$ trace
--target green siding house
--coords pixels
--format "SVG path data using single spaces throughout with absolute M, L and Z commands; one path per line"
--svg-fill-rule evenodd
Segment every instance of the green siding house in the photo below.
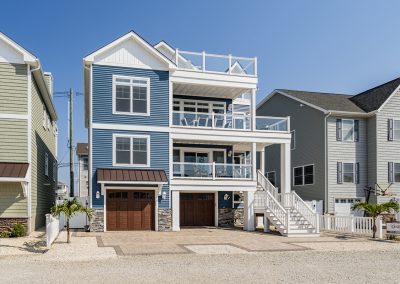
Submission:
M 50 73 L 43 73 L 39 59 L 5 35 L 0 32 L 0 231 L 4 231 L 17 222 L 25 225 L 28 233 L 45 225 L 45 214 L 49 212 L 50 208 L 55 203 L 55 192 L 57 181 L 57 162 L 56 158 L 57 148 L 57 116 L 52 99 L 52 77 Z

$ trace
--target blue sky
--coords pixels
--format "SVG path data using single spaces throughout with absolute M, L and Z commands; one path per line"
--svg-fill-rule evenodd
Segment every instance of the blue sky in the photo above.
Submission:
M 215 1 L 160 1 L 75 1 L 2 1 L 2 11 L 0 19 L 0 30 L 39 57 L 45 70 L 54 73 L 54 91 L 64 91 L 71 87 L 83 93 L 83 74 L 82 59 L 85 55 L 133 29 L 152 44 L 163 39 L 182 50 L 203 51 L 241 56 L 258 56 L 259 90 L 257 96 L 259 100 L 276 88 L 285 88 L 354 94 L 399 76 L 400 72 L 399 31 L 398 12 L 400 8 L 400 1 L 337 0 L 333 1 Z M 56 97 L 55 102 L 59 117 L 59 159 L 68 163 L 67 144 L 67 99 Z M 83 123 L 83 96 L 75 98 L 75 141 L 87 141 L 87 133 Z M 60 180 L 68 181 L 68 168 L 60 171 Z

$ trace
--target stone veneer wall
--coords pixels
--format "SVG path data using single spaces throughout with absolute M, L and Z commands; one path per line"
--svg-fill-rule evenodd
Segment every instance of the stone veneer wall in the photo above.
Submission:
M 104 230 L 104 209 L 93 209 L 93 215 L 90 221 L 90 230 L 93 232 L 103 232 Z
M 158 230 L 161 231 L 171 231 L 172 229 L 172 210 L 170 209 L 158 209 Z
M 9 231 L 12 226 L 16 224 L 21 224 L 25 226 L 25 229 L 27 233 L 28 231 L 28 219 L 26 218 L 0 218 L 0 232 L 5 231 Z
M 230 227 L 243 226 L 244 220 L 244 212 L 243 208 L 237 208 L 239 209 L 231 208 L 224 208 L 222 209 L 218 209 L 218 226 L 221 227 Z
M 240 226 L 238 227 L 244 226 L 244 209 L 242 208 L 236 208 L 238 209 L 234 209 L 234 226 Z

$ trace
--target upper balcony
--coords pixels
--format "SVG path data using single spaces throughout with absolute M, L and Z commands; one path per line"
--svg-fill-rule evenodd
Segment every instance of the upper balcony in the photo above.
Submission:
M 238 56 L 227 55 L 211 54 L 204 52 L 200 52 L 182 51 L 175 48 L 175 61 L 179 69 L 196 72 L 208 73 L 225 74 L 241 76 L 257 77 L 257 58 L 237 57 Z

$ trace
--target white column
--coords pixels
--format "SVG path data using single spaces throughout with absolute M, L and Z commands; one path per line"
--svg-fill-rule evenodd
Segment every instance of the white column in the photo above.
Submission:
M 268 217 L 267 219 L 267 215 L 268 214 L 264 213 L 264 221 L 263 219 L 264 223 L 263 221 L 264 227 L 264 232 L 268 232 L 270 231 L 269 229 L 270 223 Z
M 265 174 L 265 148 L 262 148 L 264 149 L 260 151 L 260 170 L 264 176 Z
M 254 231 L 255 229 L 254 209 L 254 191 L 248 191 L 244 192 L 244 230 L 249 231 Z
M 256 89 L 252 89 L 251 94 L 251 119 L 252 117 L 251 125 L 251 129 L 254 131 L 256 128 Z
M 281 193 L 290 193 L 291 189 L 291 160 L 290 156 L 291 154 L 290 147 L 290 143 L 281 144 Z
M 172 197 L 172 230 L 175 231 L 180 231 L 180 192 L 178 191 L 171 191 Z
M 252 180 L 255 181 L 257 180 L 257 174 L 256 153 L 257 155 L 256 143 L 253 142 L 252 145 L 251 160 L 252 158 Z

